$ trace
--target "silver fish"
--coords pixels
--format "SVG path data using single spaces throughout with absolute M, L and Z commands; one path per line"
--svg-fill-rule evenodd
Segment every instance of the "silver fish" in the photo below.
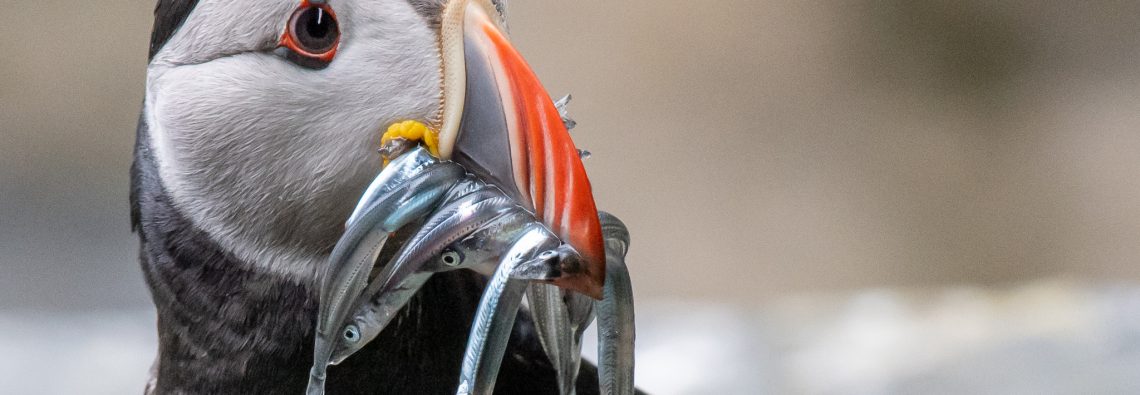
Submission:
M 481 299 L 471 331 L 461 366 L 460 385 L 456 393 L 461 395 L 492 393 L 512 327 L 528 283 L 544 276 L 557 273 L 560 265 L 559 240 L 548 229 L 538 224 L 531 224 L 524 228 L 521 233 L 504 254 Z
M 332 252 L 321 284 L 319 309 L 314 348 L 314 357 L 307 393 L 311 395 L 323 394 L 327 368 L 340 324 L 364 287 L 369 273 L 389 234 L 431 211 L 447 190 L 465 174 L 462 168 L 452 163 L 434 163 L 427 151 L 420 148 L 400 157 L 379 175 L 358 206 L 358 212 L 349 219 L 347 228 Z
M 598 325 L 598 374 L 602 394 L 630 395 L 634 393 L 634 349 L 635 337 L 634 308 L 631 284 L 627 268 L 624 261 L 629 244 L 629 234 L 624 224 L 617 217 L 600 211 L 599 215 L 606 246 L 606 278 L 603 290 L 603 300 L 596 302 Z
M 504 231 L 506 224 L 525 223 L 526 212 L 498 190 L 472 181 L 461 181 L 446 194 L 453 199 L 430 216 L 418 233 L 408 240 L 392 260 L 360 296 L 354 304 L 352 312 L 342 324 L 341 337 L 334 347 L 331 362 L 337 364 L 356 352 L 378 335 L 434 273 L 474 267 L 490 260 L 480 259 L 476 251 L 449 247 L 462 239 L 478 240 L 485 244 L 499 239 L 492 233 Z M 489 248 L 505 248 L 508 244 L 498 243 Z

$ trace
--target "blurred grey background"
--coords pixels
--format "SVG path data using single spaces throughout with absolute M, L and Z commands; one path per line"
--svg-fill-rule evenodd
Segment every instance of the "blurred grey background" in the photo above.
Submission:
M 1120 317 L 1139 311 L 1132 288 L 1140 273 L 1140 85 L 1140 1 L 776 1 L 582 0 L 578 1 L 513 1 L 509 7 L 513 38 L 553 95 L 573 93 L 574 140 L 595 155 L 586 162 L 600 208 L 621 215 L 634 233 L 630 258 L 638 300 L 651 314 L 642 348 L 675 343 L 667 335 L 681 331 L 670 314 L 712 314 L 738 333 L 756 366 L 743 368 L 741 383 L 765 383 L 776 392 L 849 393 L 865 387 L 799 385 L 788 371 L 820 371 L 831 377 L 870 377 L 866 371 L 828 373 L 829 360 L 788 352 L 803 322 L 802 314 L 839 324 L 842 314 L 879 314 L 933 295 L 970 295 L 971 304 L 954 297 L 903 312 L 959 311 L 967 315 L 996 302 L 1082 312 L 1108 303 Z M 118 323 L 138 330 L 133 350 L 111 336 L 99 341 L 145 367 L 149 360 L 149 298 L 137 268 L 137 247 L 128 222 L 128 168 L 143 91 L 152 0 L 88 1 L 45 0 L 10 4 L 0 16 L 0 261 L 0 315 L 15 323 L 0 327 L 0 346 L 17 347 L 21 334 L 63 321 L 50 312 L 75 312 L 109 333 L 125 333 Z M 883 372 L 885 378 L 867 381 L 871 392 L 956 387 L 947 383 L 977 383 L 975 379 L 933 377 L 925 388 Z M 638 372 L 657 392 L 748 389 L 707 384 L 679 387 L 671 374 Z M 1006 315 L 986 310 L 981 328 L 1002 328 Z M 901 356 L 945 337 L 934 337 L 898 346 Z M 721 343 L 694 335 L 693 353 L 714 349 Z M 1069 362 L 1082 366 L 1107 362 L 1097 354 Z M 1108 319 L 1107 327 L 1125 334 L 1136 328 Z M 1089 323 L 1105 317 L 1074 315 L 1064 322 Z M 955 358 L 929 369 L 973 365 Z M 1138 345 L 1125 366 L 1140 367 Z M 1024 344 L 999 336 L 993 345 Z M 669 353 L 649 348 L 653 359 Z M 1023 323 L 1031 334 L 1038 321 Z

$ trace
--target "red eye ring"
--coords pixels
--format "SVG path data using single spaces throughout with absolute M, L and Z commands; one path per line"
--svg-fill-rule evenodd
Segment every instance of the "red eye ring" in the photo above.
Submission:
M 289 49 L 299 62 L 306 65 L 319 66 L 327 65 L 335 56 L 340 43 L 340 32 L 335 13 L 326 1 L 312 0 L 302 0 L 301 4 L 294 12 L 290 18 L 279 43 L 280 47 Z

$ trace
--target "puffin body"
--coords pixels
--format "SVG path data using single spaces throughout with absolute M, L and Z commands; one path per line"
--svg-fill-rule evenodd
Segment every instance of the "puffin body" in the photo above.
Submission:
M 147 394 L 303 394 L 311 362 L 320 272 L 356 200 L 382 165 L 376 152 L 384 126 L 406 120 L 438 121 L 442 102 L 438 29 L 446 0 L 158 0 L 150 50 L 146 96 L 138 127 L 132 176 L 132 222 L 141 242 L 140 261 L 158 313 L 159 352 Z M 329 394 L 416 393 L 454 393 L 469 328 L 486 280 L 473 272 L 459 271 L 435 275 L 394 321 L 370 345 L 330 371 L 327 386 Z M 525 314 L 519 314 L 495 393 L 558 393 L 555 371 L 544 353 Z M 595 368 L 584 364 L 578 383 L 581 395 L 598 392 Z M 501 18 L 502 3 L 493 3 Z

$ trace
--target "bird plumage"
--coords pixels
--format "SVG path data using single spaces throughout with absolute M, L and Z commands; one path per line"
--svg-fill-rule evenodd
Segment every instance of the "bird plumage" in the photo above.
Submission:
M 357 39 L 374 38 L 374 47 L 345 48 L 344 60 L 319 74 L 280 61 L 265 50 L 278 33 L 281 14 L 296 6 L 290 1 L 158 0 L 151 43 L 146 102 L 138 125 L 131 188 L 132 224 L 139 237 L 141 266 L 156 308 L 159 349 L 149 394 L 302 394 L 312 358 L 313 331 L 317 308 L 316 276 L 355 199 L 378 167 L 373 131 L 388 121 L 431 113 L 438 100 L 432 31 L 442 0 L 384 0 L 338 2 L 345 14 L 378 26 L 354 31 Z M 407 393 L 453 393 L 457 385 L 460 358 L 485 279 L 475 273 L 462 271 L 436 275 L 390 327 L 358 354 L 329 370 L 329 394 Z M 496 393 L 557 393 L 555 372 L 538 343 L 528 317 L 518 319 L 501 372 Z M 579 394 L 597 393 L 597 379 L 591 366 L 583 366 Z M 422 24 L 408 28 L 412 15 Z

